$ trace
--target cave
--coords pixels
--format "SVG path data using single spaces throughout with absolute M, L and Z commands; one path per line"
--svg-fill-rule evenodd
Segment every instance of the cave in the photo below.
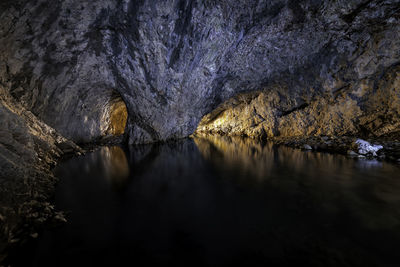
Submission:
M 286 0 L 97 0 L 91 1 L 1 0 L 0 8 L 0 266 L 22 266 L 121 265 L 125 259 L 138 266 L 159 265 L 231 266 L 235 263 L 250 266 L 289 266 L 303 264 L 310 266 L 398 266 L 400 259 L 395 249 L 400 246 L 400 184 L 398 177 L 400 158 L 400 6 L 399 0 L 350 0 L 346 1 Z
M 119 136 L 124 135 L 128 117 L 128 113 L 126 105 L 121 96 L 116 93 L 115 92 L 109 101 L 104 109 L 105 111 L 101 119 L 106 122 L 106 134 L 114 136 Z

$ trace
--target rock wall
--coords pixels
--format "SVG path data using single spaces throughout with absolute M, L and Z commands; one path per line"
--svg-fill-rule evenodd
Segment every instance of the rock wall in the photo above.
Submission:
M 129 114 L 127 129 L 130 143 L 143 143 L 187 136 L 195 130 L 201 118 L 222 103 L 241 92 L 263 90 L 260 99 L 262 119 L 274 121 L 264 127 L 267 134 L 293 134 L 291 125 L 295 124 L 294 134 L 343 133 L 354 133 L 364 129 L 379 134 L 394 131 L 398 126 L 398 91 L 389 86 L 398 86 L 397 66 L 400 60 L 400 5 L 398 0 L 357 0 L 339 1 L 291 0 L 195 0 L 166 0 L 162 1 L 142 0 L 53 1 L 45 0 L 3 0 L 0 7 L 0 83 L 26 108 L 67 137 L 79 142 L 91 141 L 105 134 L 103 107 L 108 106 L 114 92 L 118 92 L 126 104 Z M 316 129 L 327 122 L 334 124 L 321 130 Z M 373 109 L 386 110 L 375 113 Z M 391 100 L 390 109 L 385 106 Z
M 56 180 L 50 169 L 56 164 L 56 160 L 66 153 L 83 151 L 73 143 L 60 135 L 55 130 L 39 120 L 30 112 L 26 110 L 10 96 L 6 90 L 0 86 L 0 119 L 1 123 L 0 132 L 0 266 L 7 255 L 8 250 L 18 246 L 29 238 L 36 238 L 38 235 L 37 231 L 43 224 L 56 221 L 63 220 L 62 214 L 58 213 L 49 201 L 49 197 L 53 194 L 54 186 Z
M 118 98 L 113 101 L 111 101 L 111 105 L 109 108 L 109 113 L 105 113 L 105 118 L 102 119 L 106 120 L 110 120 L 105 124 L 109 126 L 106 132 L 110 135 L 115 136 L 123 135 L 125 131 L 126 124 L 128 116 L 127 111 L 126 105 L 125 104 L 121 98 Z
M 204 116 L 195 133 L 201 135 L 215 134 L 237 136 L 246 136 L 259 138 L 270 137 L 344 136 L 359 136 L 372 138 L 383 137 L 400 137 L 400 65 L 395 65 L 359 81 L 354 81 L 337 92 L 327 92 L 322 95 L 318 95 L 298 106 L 292 107 L 286 98 L 282 98 L 279 89 L 275 91 L 264 91 L 239 95 L 225 102 L 212 112 Z

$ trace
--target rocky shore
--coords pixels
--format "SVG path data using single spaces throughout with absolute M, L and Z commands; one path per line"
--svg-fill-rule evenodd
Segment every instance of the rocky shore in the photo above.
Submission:
M 306 151 L 323 152 L 346 155 L 350 157 L 355 157 L 369 159 L 383 160 L 400 164 L 400 138 L 396 137 L 366 138 L 366 140 L 357 137 L 347 136 L 313 136 L 309 137 L 305 136 L 285 137 L 250 137 L 243 135 L 240 137 L 256 139 L 261 142 L 265 142 L 267 141 L 272 142 L 277 145 L 282 145 Z M 227 135 L 215 133 L 196 132 L 193 136 L 207 138 L 211 136 L 222 136 L 235 138 L 241 136 L 235 135 Z M 363 149 L 363 146 L 360 146 L 360 141 L 372 147 L 378 147 L 377 151 L 367 149 Z
M 76 155 L 82 153 L 82 149 L 72 142 L 63 137 L 50 127 L 38 119 L 30 112 L 25 109 L 19 104 L 0 87 L 0 117 L 2 126 L 0 130 L 0 248 L 0 267 L 3 263 L 7 266 L 7 257 L 29 240 L 37 238 L 41 229 L 50 224 L 55 224 L 66 221 L 63 214 L 52 205 L 50 200 L 54 192 L 54 187 L 57 180 L 51 171 L 60 158 L 69 154 Z
M 357 141 L 362 139 L 344 136 L 340 137 L 333 137 L 324 136 L 320 137 L 315 137 L 281 138 L 273 138 L 274 143 L 304 150 L 325 152 L 336 153 L 350 156 L 351 157 L 385 160 L 400 164 L 400 139 L 367 139 L 366 141 L 372 145 L 379 146 L 383 146 L 375 154 L 370 151 L 362 151 Z

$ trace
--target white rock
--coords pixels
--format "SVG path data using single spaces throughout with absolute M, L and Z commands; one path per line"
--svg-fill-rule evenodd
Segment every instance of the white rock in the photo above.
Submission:
M 304 149 L 308 150 L 312 150 L 312 147 L 310 145 L 306 144 L 302 147 L 304 147 Z
M 358 150 L 359 149 L 358 153 L 361 154 L 365 155 L 369 153 L 372 153 L 373 156 L 377 156 L 376 152 L 384 148 L 380 145 L 372 145 L 368 142 L 364 140 L 360 139 L 359 139 L 355 142 L 358 146 Z

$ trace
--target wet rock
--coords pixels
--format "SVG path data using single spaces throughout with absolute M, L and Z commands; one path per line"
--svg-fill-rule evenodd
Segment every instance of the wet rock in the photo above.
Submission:
M 34 233 L 30 235 L 30 236 L 35 239 L 40 235 L 38 233 Z
M 49 198 L 53 193 L 56 180 L 51 171 L 52 166 L 56 164 L 57 159 L 69 152 L 79 153 L 83 151 L 77 145 L 63 137 L 50 127 L 38 119 L 17 102 L 0 85 L 0 117 L 2 126 L 0 130 L 0 262 L 5 259 L 8 251 L 28 239 L 37 237 L 37 231 L 46 223 L 50 223 L 57 214 L 54 208 L 49 202 Z
M 306 144 L 302 146 L 304 147 L 303 148 L 306 150 L 312 150 L 313 149 L 310 145 Z
M 379 145 L 372 145 L 368 142 L 364 140 L 360 139 L 358 139 L 355 143 L 358 147 L 358 153 L 363 155 L 372 154 L 373 156 L 377 156 L 377 152 L 382 149 L 383 149 L 383 146 Z
M 356 153 L 359 148 L 356 142 L 359 138 L 344 136 L 339 137 L 331 137 L 331 143 L 329 146 L 325 144 L 321 138 L 311 137 L 278 137 L 270 138 L 275 144 L 287 146 L 304 150 L 304 146 L 307 145 L 313 148 L 313 150 L 321 152 L 336 153 L 345 155 L 349 155 L 351 157 L 370 158 L 371 159 L 378 157 L 380 160 L 384 160 L 392 162 L 397 162 L 397 160 L 400 156 L 400 145 L 398 145 L 396 140 L 394 142 L 392 138 L 376 138 L 365 140 L 367 143 L 374 144 L 378 143 L 382 144 L 383 148 L 377 151 L 375 157 L 372 153 L 368 153 L 364 155 Z M 200 137 L 203 135 L 199 135 Z

